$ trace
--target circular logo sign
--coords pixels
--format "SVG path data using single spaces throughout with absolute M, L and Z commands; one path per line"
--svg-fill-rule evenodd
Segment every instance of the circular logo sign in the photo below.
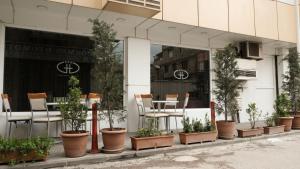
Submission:
M 186 70 L 180 69 L 174 71 L 174 76 L 176 79 L 183 80 L 187 79 L 189 76 L 189 74 Z
M 80 67 L 77 63 L 70 61 L 62 61 L 63 62 L 59 62 L 57 65 L 57 70 L 62 73 L 65 74 L 74 74 L 78 72 L 79 72 L 80 68 Z

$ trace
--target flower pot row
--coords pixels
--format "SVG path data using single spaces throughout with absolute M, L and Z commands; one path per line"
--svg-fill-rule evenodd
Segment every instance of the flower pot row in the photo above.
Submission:
M 0 158 L 0 164 L 4 164 L 11 163 L 11 164 L 19 162 L 39 161 L 45 161 L 47 159 L 48 155 L 49 154 L 40 154 L 33 150 L 25 154 L 24 154 L 20 152 L 16 151 L 12 151 L 6 152 L 1 153 Z

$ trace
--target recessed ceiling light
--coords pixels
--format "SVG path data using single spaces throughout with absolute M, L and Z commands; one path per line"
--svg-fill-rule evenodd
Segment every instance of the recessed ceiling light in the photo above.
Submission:
M 127 20 L 124 18 L 120 18 L 122 17 L 118 18 L 115 20 L 118 22 L 125 22 Z
M 44 5 L 37 5 L 36 7 L 41 10 L 48 10 L 48 7 Z
M 174 26 L 169 26 L 168 29 L 171 30 L 175 30 L 177 28 Z

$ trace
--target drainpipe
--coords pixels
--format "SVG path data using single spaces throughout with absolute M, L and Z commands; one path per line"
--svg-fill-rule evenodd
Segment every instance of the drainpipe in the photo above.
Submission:
M 300 53 L 300 22 L 299 18 L 300 20 L 299 13 L 299 0 L 296 0 L 296 16 L 297 22 L 296 20 L 297 28 L 297 52 Z

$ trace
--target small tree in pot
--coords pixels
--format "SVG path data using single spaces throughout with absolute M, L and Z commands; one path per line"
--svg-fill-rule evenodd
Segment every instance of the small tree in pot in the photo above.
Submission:
M 101 129 L 103 140 L 104 146 L 103 151 L 109 153 L 115 153 L 123 151 L 124 147 L 126 129 L 122 128 L 115 128 L 113 123 L 117 120 L 119 122 L 126 120 L 126 113 L 123 106 L 123 76 L 119 69 L 121 61 L 119 56 L 114 52 L 117 47 L 116 38 L 116 32 L 112 29 L 112 25 L 109 25 L 101 20 L 101 23 L 98 19 L 90 20 L 93 24 L 92 31 L 93 35 L 92 39 L 94 43 L 93 55 L 94 61 L 94 65 L 92 71 L 92 75 L 94 79 L 97 83 L 99 92 L 101 93 L 103 97 L 100 105 L 99 106 L 101 112 L 100 115 L 102 119 L 107 119 L 109 124 L 109 128 Z
M 299 55 L 297 51 L 297 48 L 291 48 L 290 50 L 289 48 L 289 53 L 284 59 L 288 61 L 288 66 L 289 70 L 288 70 L 287 74 L 284 75 L 284 79 L 282 88 L 288 95 L 289 99 L 291 103 L 291 114 L 294 115 L 294 118 L 292 127 L 295 129 L 300 129 L 300 115 L 297 115 L 299 106 L 300 106 L 299 102 L 300 100 L 300 72 Z
M 236 58 L 237 58 L 237 52 L 235 46 L 230 44 L 224 48 L 224 50 L 218 50 L 214 59 L 215 63 L 215 68 L 214 70 L 216 78 L 214 80 L 216 89 L 213 91 L 216 97 L 217 103 L 216 110 L 218 114 L 224 114 L 226 120 L 222 121 L 217 121 L 218 134 L 220 138 L 229 139 L 233 139 L 235 131 L 235 123 L 233 118 L 239 110 L 237 98 L 240 95 L 238 90 L 242 83 L 236 79 L 239 75 Z M 231 114 L 232 119 L 228 121 L 228 114 Z
M 75 76 L 71 76 L 68 82 L 69 86 L 69 92 L 67 96 L 67 102 L 60 103 L 60 110 L 64 119 L 65 124 L 67 124 L 70 128 L 70 130 L 66 131 L 64 131 L 61 135 L 63 142 L 64 146 L 65 154 L 68 157 L 79 157 L 85 155 L 88 138 L 88 132 L 79 129 L 81 129 L 82 128 L 86 121 L 87 113 L 87 108 L 83 105 L 80 102 L 81 91 L 79 87 L 79 81 Z
M 279 125 L 285 125 L 285 131 L 290 131 L 292 126 L 293 116 L 292 118 L 290 114 L 291 108 L 291 103 L 289 99 L 288 100 L 288 95 L 285 93 L 283 93 L 279 95 L 275 101 L 275 103 L 274 108 L 276 112 L 275 115 L 275 122 Z

